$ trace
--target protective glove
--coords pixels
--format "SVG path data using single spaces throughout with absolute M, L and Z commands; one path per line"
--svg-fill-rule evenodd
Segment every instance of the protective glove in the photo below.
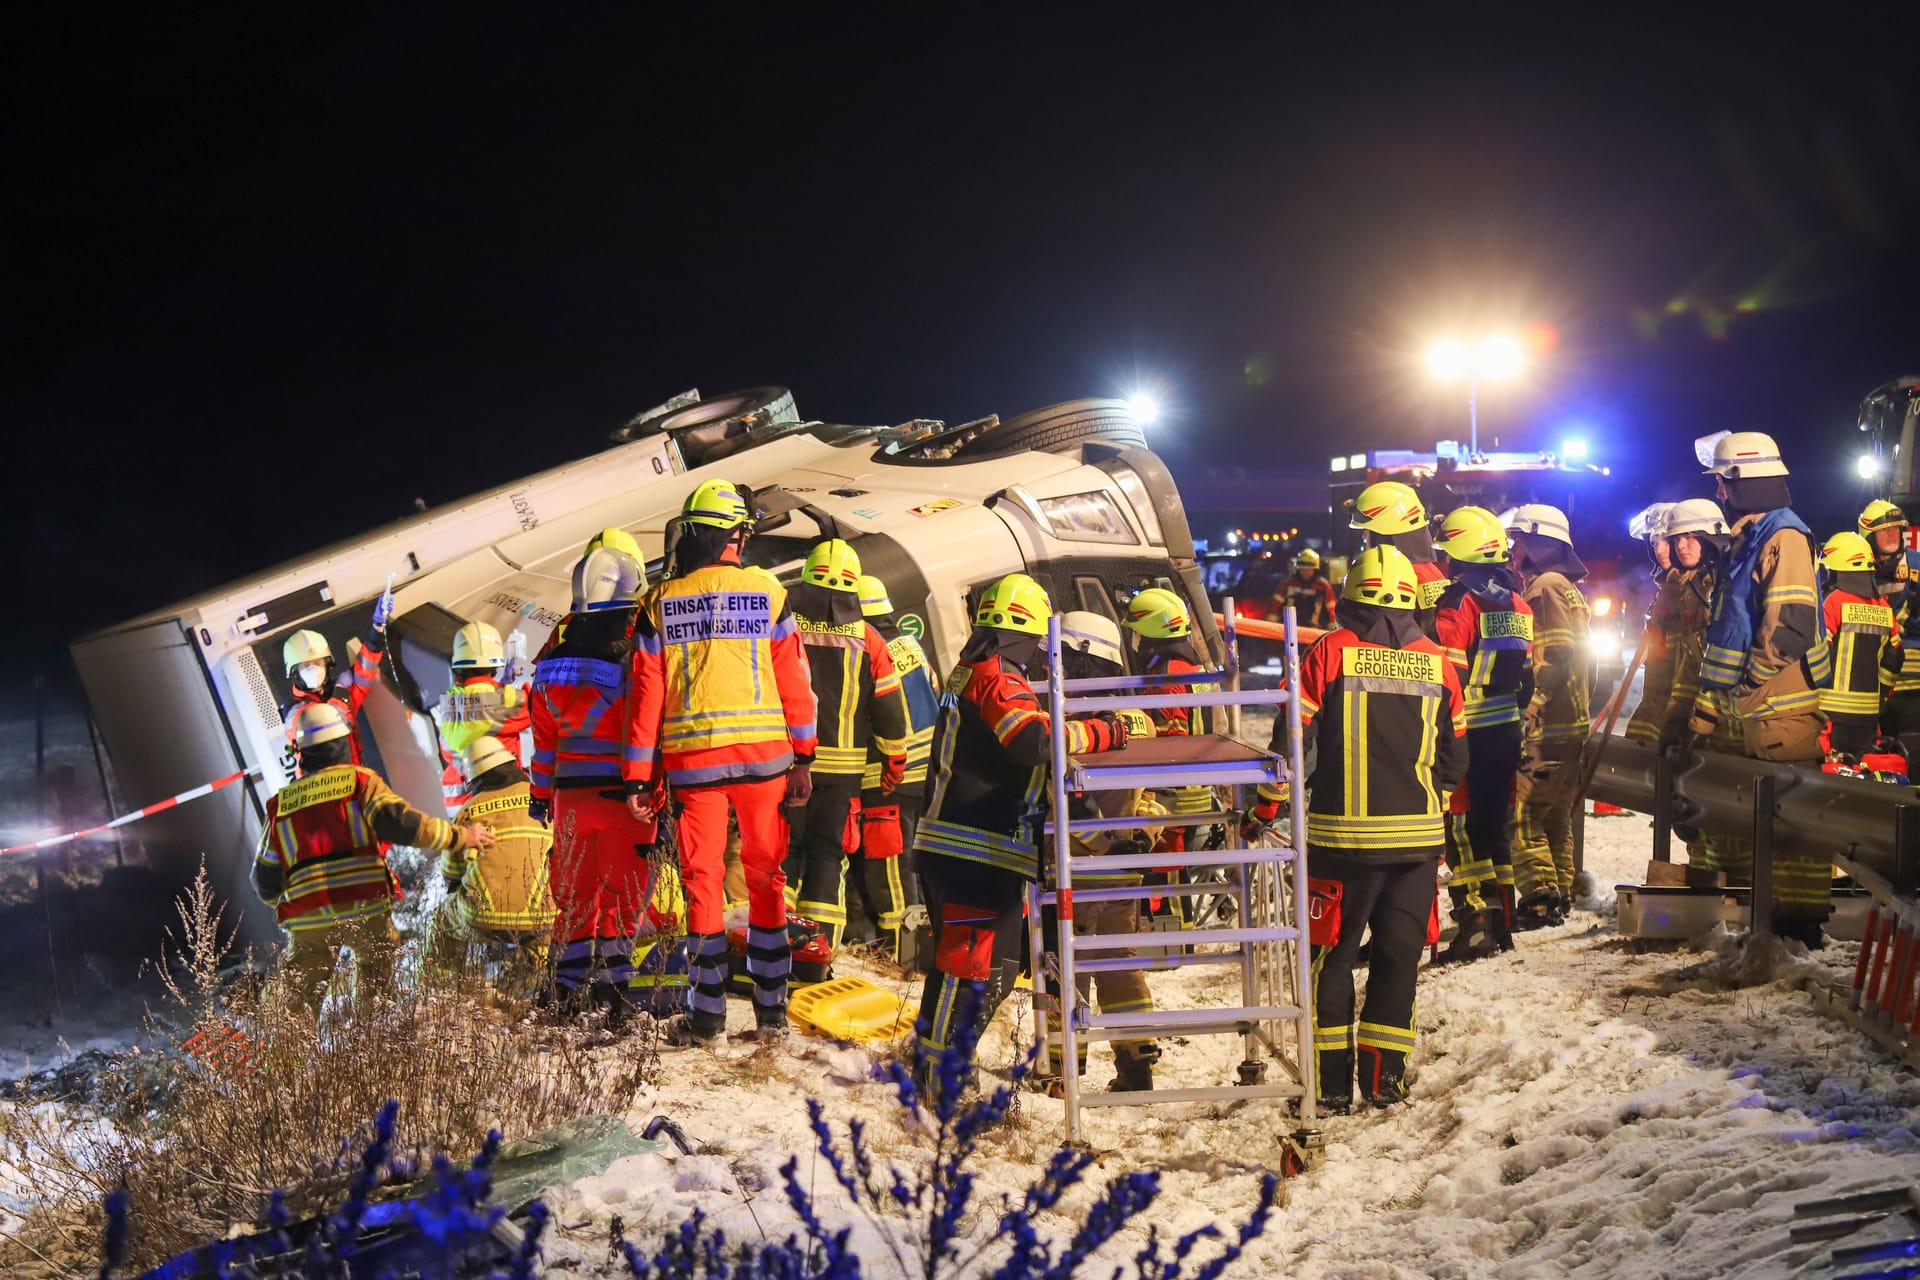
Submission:
M 376 600 L 372 616 L 372 628 L 375 633 L 384 634 L 395 605 L 390 591 L 384 591 Z
M 1702 692 L 1696 700 L 1688 728 L 1696 737 L 1708 737 L 1715 733 L 1720 723 L 1720 712 L 1716 696 L 1711 692 Z
M 813 790 L 810 761 L 797 761 L 789 771 L 785 803 L 790 806 L 798 806 L 806 804 L 810 800 Z
M 1242 824 L 1241 833 L 1244 842 L 1251 844 L 1267 831 L 1278 818 L 1280 805 L 1277 800 L 1261 799 L 1248 809 Z
M 886 758 L 881 768 L 881 790 L 883 794 L 891 795 L 903 781 L 907 762 L 904 756 Z
M 550 800 L 536 798 L 529 801 L 528 810 L 528 815 L 531 820 L 544 827 L 549 825 L 550 815 Z

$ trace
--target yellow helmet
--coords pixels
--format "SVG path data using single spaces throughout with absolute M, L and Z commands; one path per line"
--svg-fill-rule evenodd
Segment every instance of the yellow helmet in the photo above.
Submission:
M 1427 525 L 1427 516 L 1419 496 L 1412 487 L 1398 481 L 1380 481 L 1366 487 L 1351 504 L 1350 527 L 1383 535 L 1407 533 Z
M 752 517 L 747 503 L 736 485 L 726 480 L 712 479 L 702 483 L 684 502 L 681 518 L 683 522 L 707 525 L 723 529 L 733 529 L 749 522 Z
M 1125 626 L 1143 636 L 1153 638 L 1180 638 L 1189 635 L 1191 630 L 1190 610 L 1180 596 L 1165 588 L 1155 587 L 1138 592 L 1129 603 Z
M 1908 523 L 1904 514 L 1898 506 L 1884 499 L 1877 499 L 1868 504 L 1858 517 L 1858 531 L 1864 535 L 1870 535 L 1883 529 L 1902 527 Z
M 844 540 L 836 538 L 823 541 L 814 546 L 806 559 L 802 576 L 804 582 L 836 591 L 857 593 L 862 572 L 858 553 Z
M 452 644 L 450 665 L 456 671 L 502 667 L 505 662 L 504 642 L 496 628 L 482 621 L 473 621 L 465 624 L 456 631 Z
M 1345 600 L 1388 608 L 1411 610 L 1415 608 L 1418 596 L 1418 584 L 1412 563 L 1402 551 L 1390 546 L 1370 547 L 1353 561 L 1345 580 L 1342 593 Z
M 894 611 L 886 585 L 876 576 L 863 574 L 858 580 L 857 589 L 863 617 L 879 617 L 891 615 Z
M 1495 513 L 1480 507 L 1468 506 L 1455 509 L 1442 519 L 1434 545 L 1436 550 L 1464 563 L 1483 564 L 1500 564 L 1509 561 L 1510 538 Z
M 1053 611 L 1047 592 L 1039 583 L 1024 573 L 1012 573 L 995 582 L 982 596 L 975 612 L 975 625 L 1044 637 Z
M 328 641 L 320 633 L 310 630 L 301 630 L 296 632 L 283 643 L 283 663 L 289 674 L 297 667 L 309 662 L 332 660 L 333 656 Z
M 1840 532 L 1828 539 L 1821 549 L 1820 562 L 1822 567 L 1837 572 L 1871 572 L 1874 568 L 1873 549 L 1863 535 L 1852 532 Z
M 1322 559 L 1316 550 L 1309 548 L 1304 548 L 1293 558 L 1293 565 L 1296 569 L 1301 568 L 1319 568 L 1322 564 Z
M 602 547 L 607 547 L 623 552 L 638 561 L 644 561 L 640 546 L 632 536 L 623 529 L 611 526 L 603 529 L 586 544 L 581 554 L 583 558 Z

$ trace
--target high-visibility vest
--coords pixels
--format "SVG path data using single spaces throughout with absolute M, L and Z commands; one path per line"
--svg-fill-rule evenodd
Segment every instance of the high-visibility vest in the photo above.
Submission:
M 387 869 L 375 824 L 380 810 L 394 806 L 412 812 L 374 773 L 360 766 L 342 763 L 298 779 L 270 798 L 259 861 L 282 870 L 284 887 L 275 905 L 279 921 L 292 931 L 318 928 L 388 912 L 399 888 Z M 409 835 L 417 847 L 445 850 L 455 843 L 454 829 L 443 820 L 416 814 L 417 824 Z
M 480 824 L 492 830 L 497 840 L 491 848 L 449 851 L 442 857 L 442 873 L 450 880 L 459 879 L 466 917 L 476 927 L 505 932 L 544 932 L 551 929 L 556 913 L 549 886 L 551 837 L 548 829 L 529 817 L 530 787 L 522 782 L 476 794 L 464 804 L 456 820 L 459 825 Z

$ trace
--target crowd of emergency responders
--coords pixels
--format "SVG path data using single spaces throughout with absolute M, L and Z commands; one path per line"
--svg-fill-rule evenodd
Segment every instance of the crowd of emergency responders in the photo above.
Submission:
M 933 944 L 916 1029 L 922 1072 L 964 1016 L 989 1018 L 1022 970 L 1025 887 L 1039 876 L 1053 724 L 1036 695 L 1054 606 L 1037 580 L 1014 572 L 983 590 L 957 667 L 939 674 L 847 541 L 821 540 L 791 589 L 743 556 L 755 525 L 751 491 L 713 479 L 687 497 L 665 578 L 649 587 L 639 547 L 617 528 L 590 541 L 574 571 L 572 608 L 519 687 L 496 629 L 468 622 L 453 646 L 455 682 L 437 710 L 451 820 L 411 808 L 361 763 L 356 715 L 378 675 L 390 597 L 344 673 L 316 632 L 297 632 L 284 647 L 296 699 L 286 710 L 299 776 L 271 799 L 254 881 L 285 927 L 297 998 L 317 1017 L 343 950 L 356 962 L 360 999 L 391 981 L 397 946 L 388 844 L 440 851 L 447 894 L 431 921 L 426 963 L 450 971 L 472 963 L 571 1014 L 658 1019 L 666 1045 L 710 1048 L 726 1039 L 728 992 L 750 999 L 754 1027 L 733 1037 L 771 1045 L 786 1036 L 789 989 L 822 978 L 843 943 L 897 956 L 910 908 L 924 904 Z M 1574 774 L 1591 718 L 1584 567 L 1563 512 L 1542 504 L 1428 513 L 1414 488 L 1384 480 L 1358 496 L 1349 521 L 1365 538 L 1337 597 L 1307 550 L 1277 595 L 1321 634 L 1300 660 L 1319 1105 L 1333 1114 L 1406 1096 L 1418 961 L 1437 936 L 1442 861 L 1456 929 L 1442 959 L 1462 963 L 1513 948 L 1515 933 L 1561 922 L 1572 908 Z M 1920 672 L 1902 672 L 1903 641 L 1920 631 L 1900 510 L 1880 500 L 1822 544 L 1790 507 L 1787 465 L 1771 436 L 1732 431 L 1697 442 L 1716 495 L 1652 506 L 1635 518 L 1659 584 L 1647 623 L 1644 691 L 1626 732 L 1677 756 L 1705 747 L 1767 760 L 1903 769 L 1901 743 L 1920 747 Z M 1181 595 L 1155 586 L 1133 595 L 1122 624 L 1097 611 L 1060 615 L 1066 677 L 1203 673 L 1209 661 Z M 1830 905 L 1825 861 L 1779 857 L 1777 932 L 1816 947 Z M 1190 829 L 1148 819 L 1221 800 L 1173 793 L 1122 796 L 1142 827 L 1077 839 L 1076 853 L 1181 849 Z M 1063 721 L 1073 755 L 1117 751 L 1135 736 L 1203 732 L 1194 710 L 1084 715 Z M 1187 896 L 1083 904 L 1076 930 L 1137 933 L 1142 912 L 1182 912 Z M 1691 860 L 1742 883 L 1753 853 L 1739 841 L 1686 832 Z M 1152 1010 L 1146 972 L 1094 974 L 1098 1006 L 1112 1012 Z M 1161 1047 L 1146 1039 L 1115 1042 L 1116 1090 L 1150 1090 Z M 1265 787 L 1241 818 L 1248 840 L 1268 833 L 1290 797 Z M 1354 969 L 1368 944 L 1365 1004 L 1357 1009 Z M 1283 716 L 1271 747 L 1289 748 Z

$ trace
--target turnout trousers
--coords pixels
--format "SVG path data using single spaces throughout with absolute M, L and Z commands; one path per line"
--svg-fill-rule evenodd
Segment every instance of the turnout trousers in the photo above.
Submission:
M 375 914 L 338 923 L 291 931 L 286 963 L 293 989 L 292 999 L 310 1020 L 316 1021 L 334 977 L 341 950 L 349 951 L 355 973 L 356 1004 L 391 990 L 394 961 L 400 939 L 392 923 L 390 909 Z
M 802 815 L 796 819 L 785 866 L 787 899 L 797 914 L 816 921 L 824 929 L 837 952 L 847 925 L 846 872 L 850 853 L 859 849 L 858 812 L 861 789 L 861 776 L 814 773 L 813 790 Z
M 1498 911 L 1507 928 L 1511 927 L 1515 877 L 1512 854 L 1514 797 L 1521 745 L 1522 725 L 1516 722 L 1468 729 L 1468 766 L 1463 799 L 1457 795 L 1448 823 L 1448 863 L 1454 873 L 1448 889 L 1455 909 Z
M 917 795 L 886 794 L 870 788 L 861 797 L 861 841 L 858 857 L 860 872 L 854 883 L 862 911 L 871 920 L 882 941 L 897 956 L 898 933 L 907 907 L 923 901 L 912 846 L 924 797 Z
M 687 892 L 692 955 L 689 973 L 688 1006 L 694 1029 L 705 1036 L 724 1030 L 726 982 L 729 959 L 725 927 L 725 887 L 730 817 L 738 824 L 741 869 L 749 908 L 747 966 L 752 982 L 757 1025 L 784 1024 L 792 955 L 787 930 L 786 877 L 783 866 L 790 835 L 783 808 L 787 783 L 785 774 L 765 779 L 674 789 L 679 812 L 682 877 Z
M 550 857 L 550 881 L 557 911 L 552 947 L 557 994 L 577 1000 L 592 995 L 624 1009 L 636 939 L 652 895 L 659 830 L 658 820 L 637 821 L 630 814 L 623 794 L 584 789 L 562 789 L 555 792 L 553 810 L 554 837 Z
M 1144 970 L 1128 969 L 1075 974 L 1078 1000 L 1092 1001 L 1101 1013 L 1151 1012 L 1155 1008 Z M 1076 903 L 1073 922 L 1075 935 L 1139 933 L 1143 927 L 1141 905 L 1138 899 Z M 1116 1062 L 1123 1064 L 1131 1060 L 1149 1063 L 1159 1060 L 1159 1048 L 1152 1039 L 1112 1041 Z M 1061 1074 L 1063 1065 L 1059 1046 L 1049 1046 L 1049 1067 L 1054 1075 Z M 1044 925 L 1048 951 L 1057 936 L 1057 924 L 1050 908 Z M 1083 1038 L 1076 1043 L 1077 1071 L 1085 1071 L 1088 1042 Z M 1098 952 L 1099 957 L 1138 957 L 1137 948 Z M 1057 984 L 1047 978 L 1043 985 L 1050 994 L 1056 991 Z
M 1781 923 L 1822 923 L 1831 913 L 1831 864 L 1829 859 L 1776 852 L 1774 862 L 1774 888 L 1776 919 Z M 1819 715 L 1807 714 L 1738 720 L 1741 754 L 1753 759 L 1817 765 L 1821 758 Z M 1753 849 L 1750 839 L 1707 835 L 1699 864 L 1725 873 L 1729 886 L 1751 886 L 1753 871 Z
M 1542 752 L 1545 760 L 1559 763 L 1545 778 L 1536 778 L 1522 768 L 1517 775 L 1515 791 L 1516 830 L 1511 845 L 1517 894 L 1523 899 L 1540 889 L 1555 889 L 1563 900 L 1571 901 L 1575 875 L 1573 840 L 1573 795 L 1577 780 L 1579 744 L 1556 744 Z
M 1003 868 L 937 855 L 925 856 L 921 868 L 935 951 L 935 962 L 927 977 L 915 1030 L 923 1061 L 943 1052 L 954 1038 L 956 1017 L 970 1007 L 981 1026 L 991 1018 L 1023 969 L 1025 878 Z
M 1416 978 L 1437 889 L 1434 861 L 1364 864 L 1309 849 L 1309 866 L 1312 876 L 1341 882 L 1340 931 L 1333 945 L 1312 947 L 1314 1030 L 1319 1097 L 1344 1104 L 1351 1100 L 1357 1075 L 1360 1097 L 1394 1096 L 1415 1044 L 1414 1015 Z M 1364 1007 L 1356 1015 L 1355 963 L 1365 932 L 1371 936 Z

